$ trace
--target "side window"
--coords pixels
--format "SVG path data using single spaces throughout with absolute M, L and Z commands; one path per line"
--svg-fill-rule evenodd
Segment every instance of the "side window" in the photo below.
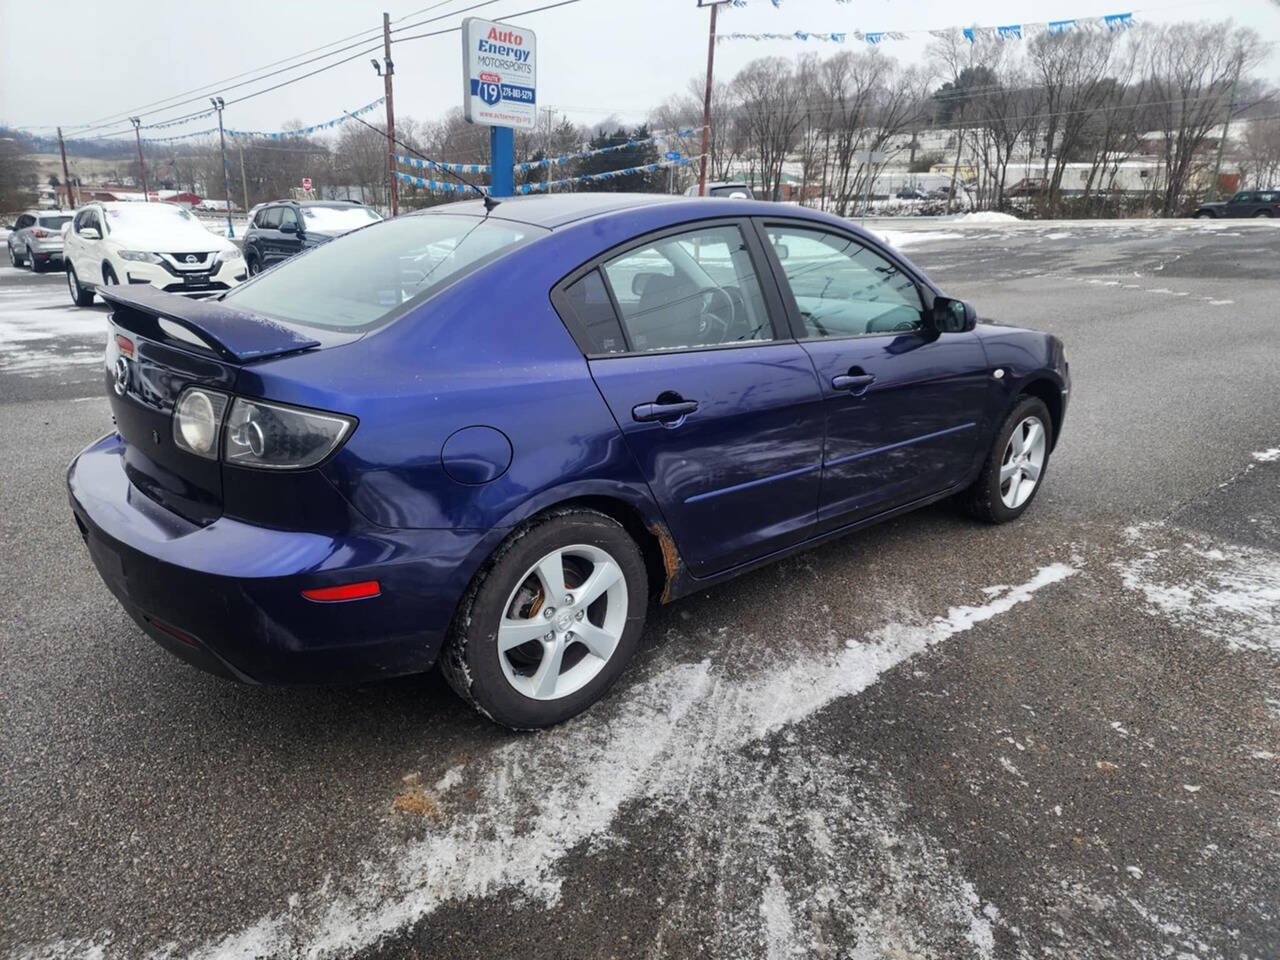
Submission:
M 23 215 L 17 220 L 15 225 L 18 230 L 31 226 L 34 222 L 34 217 L 27 215 Z
M 277 208 L 279 219 L 279 227 L 283 228 L 290 225 L 297 229 L 299 225 L 298 218 L 294 208 L 290 207 Z
M 737 226 L 719 226 L 667 236 L 608 261 L 603 268 L 616 301 L 630 349 L 639 352 L 704 347 L 774 339 L 761 288 L 743 237 Z
M 588 353 L 607 353 L 626 352 L 627 345 L 599 270 L 593 270 L 565 290 L 565 299 L 573 313 L 580 335 L 586 339 Z
M 771 224 L 765 229 L 788 282 L 808 338 L 845 337 L 920 330 L 925 328 L 921 297 L 913 279 L 886 258 L 854 240 L 820 230 Z
M 87 217 L 87 211 L 81 211 L 74 217 L 73 226 L 74 231 L 78 233 L 85 225 Z

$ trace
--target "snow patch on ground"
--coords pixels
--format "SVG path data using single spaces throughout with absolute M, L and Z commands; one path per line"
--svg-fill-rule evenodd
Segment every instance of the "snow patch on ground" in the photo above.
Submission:
M 1269 449 L 1255 452 L 1251 455 L 1254 461 L 1264 463 L 1276 462 L 1280 461 L 1280 447 L 1269 448 Z
M 107 332 L 107 314 L 102 310 L 78 308 L 70 304 L 64 288 L 57 285 L 37 288 L 0 287 L 0 372 L 30 374 L 65 365 L 77 365 L 102 362 Z
M 1115 562 L 1127 589 L 1140 593 L 1152 610 L 1224 642 L 1229 648 L 1280 653 L 1280 558 L 1276 554 L 1250 547 L 1207 543 L 1203 538 L 1189 539 L 1185 533 L 1175 537 L 1159 523 L 1139 525 L 1126 531 L 1131 541 L 1142 550 L 1136 558 Z
M 1018 218 L 1009 214 L 993 211 L 981 211 L 968 213 L 952 218 L 952 222 L 971 224 L 998 224 L 1020 222 Z
M 860 693 L 889 670 L 928 649 L 1031 600 L 1037 591 L 1073 576 L 1076 568 L 1057 562 L 1041 568 L 1027 582 L 987 594 L 985 603 L 953 607 L 933 619 L 889 623 L 848 647 L 834 634 L 825 653 L 784 660 L 763 675 L 735 681 L 707 661 L 669 665 L 575 721 L 537 735 L 515 739 L 449 778 L 468 792 L 467 815 L 453 818 L 445 799 L 440 822 L 425 824 L 426 836 L 373 853 L 359 875 L 331 881 L 322 889 L 288 898 L 288 908 L 188 954 L 196 960 L 282 955 L 305 958 L 346 956 L 450 903 L 514 888 L 530 901 L 557 904 L 563 879 L 558 864 L 576 846 L 609 843 L 624 804 L 686 823 L 704 815 L 715 826 L 692 838 L 720 843 L 725 824 L 758 822 L 758 831 L 737 827 L 741 871 L 756 870 L 757 911 L 764 929 L 743 929 L 741 910 L 715 934 L 729 939 L 718 955 L 758 956 L 758 943 L 799 943 L 802 953 L 824 934 L 810 913 L 822 905 L 839 929 L 857 928 L 868 958 L 931 950 L 940 929 L 956 939 L 946 956 L 990 956 L 994 938 L 976 892 L 922 836 L 898 827 L 884 778 L 871 771 L 864 784 L 852 778 L 849 758 L 820 754 L 786 762 L 786 751 L 819 750 L 812 738 L 783 736 L 782 757 L 751 747 L 763 737 L 809 718 L 835 700 Z M 834 850 L 820 889 L 786 892 L 792 839 L 813 851 Z M 739 896 L 747 880 L 734 877 L 723 896 Z M 786 769 L 810 771 L 820 772 L 787 778 Z M 171 946 L 152 956 L 172 958 L 177 950 Z M 776 839 L 777 830 L 792 831 L 798 838 Z M 816 825 L 824 836 L 805 840 Z M 810 907 L 791 909 L 803 897 Z
M 929 242 L 959 239 L 963 239 L 963 235 L 957 232 L 927 231 L 912 232 L 904 231 L 872 231 L 885 243 L 897 249 L 901 249 L 908 246 Z

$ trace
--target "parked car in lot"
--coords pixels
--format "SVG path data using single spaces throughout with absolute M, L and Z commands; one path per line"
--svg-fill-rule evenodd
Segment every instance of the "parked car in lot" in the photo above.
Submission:
M 726 199 L 753 199 L 753 194 L 750 186 L 744 182 L 713 182 L 707 182 L 705 196 Z M 688 197 L 699 197 L 699 186 L 695 184 L 684 190 L 684 195 Z
M 361 204 L 347 201 L 299 201 L 285 200 L 257 207 L 244 238 L 244 253 L 249 274 L 253 275 L 312 247 L 383 219 L 376 211 Z
M 70 297 L 77 306 L 90 306 L 96 293 L 112 285 L 148 285 L 178 295 L 202 297 L 227 291 L 245 278 L 245 265 L 239 249 L 227 239 L 210 233 L 187 208 L 169 203 L 97 202 L 80 208 L 64 235 L 64 260 Z
M 919 188 L 913 187 L 907 187 L 899 190 L 895 194 L 895 198 L 902 200 L 928 200 L 932 198 L 931 194 Z
M 71 213 L 33 209 L 21 213 L 8 228 L 10 232 L 7 241 L 10 260 L 14 267 L 27 266 L 34 272 L 40 272 L 52 263 L 61 263 L 63 256 L 62 226 L 71 220 Z
M 515 728 L 545 727 L 579 713 L 604 694 L 636 651 L 651 597 L 665 603 L 793 552 L 945 497 L 957 497 L 980 519 L 1014 520 L 1035 498 L 1062 428 L 1070 381 L 1061 341 L 1047 333 L 977 323 L 973 307 L 949 297 L 901 255 L 847 221 L 812 210 L 760 202 L 614 194 L 506 199 L 490 214 L 480 202 L 457 203 L 387 221 L 316 248 L 212 301 L 189 302 L 146 286 L 102 288 L 113 309 L 104 377 L 116 428 L 76 456 L 66 474 L 74 517 L 103 580 L 145 632 L 181 658 L 224 676 L 265 683 L 356 681 L 428 670 L 438 659 L 453 689 L 487 716 Z
M 1252 190 L 1236 192 L 1228 201 L 1203 203 L 1196 210 L 1194 216 L 1198 218 L 1223 218 L 1268 217 L 1280 216 L 1280 190 Z

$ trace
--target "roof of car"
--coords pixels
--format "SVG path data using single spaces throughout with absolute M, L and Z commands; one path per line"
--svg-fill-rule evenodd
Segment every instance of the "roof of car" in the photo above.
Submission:
M 285 200 L 278 202 L 285 203 L 295 203 L 301 207 L 330 207 L 347 209 L 357 207 L 362 207 L 366 206 L 358 201 L 350 200 Z
M 778 205 L 761 201 L 697 197 L 692 198 L 680 195 L 602 192 L 504 198 L 489 216 L 551 229 L 596 216 L 664 204 L 683 204 L 693 209 L 705 204 L 714 204 L 714 210 L 727 216 L 778 214 Z M 485 216 L 483 201 L 471 200 L 454 203 L 440 204 L 421 212 L 426 215 L 457 214 L 475 216 Z

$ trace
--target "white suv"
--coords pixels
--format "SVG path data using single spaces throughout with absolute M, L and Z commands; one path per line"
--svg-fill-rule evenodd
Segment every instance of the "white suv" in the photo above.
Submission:
M 102 202 L 89 204 L 79 210 L 65 234 L 63 256 L 71 299 L 79 306 L 91 305 L 97 286 L 116 284 L 150 284 L 162 290 L 188 296 L 208 296 L 230 289 L 246 278 L 245 264 L 239 249 L 230 241 L 208 231 L 187 209 L 170 203 Z

